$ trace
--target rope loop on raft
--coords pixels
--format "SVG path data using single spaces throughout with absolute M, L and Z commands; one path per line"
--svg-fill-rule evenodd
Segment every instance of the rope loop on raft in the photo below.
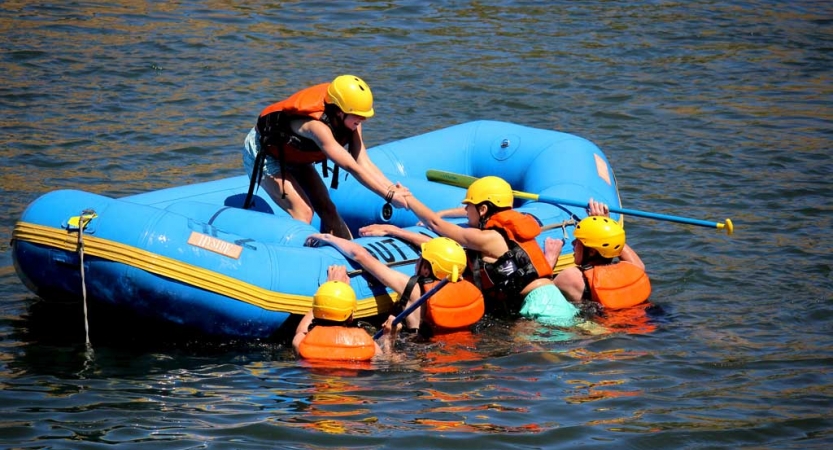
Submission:
M 77 250 L 79 257 L 79 261 L 81 282 L 83 306 L 86 343 L 87 351 L 91 353 L 92 351 L 89 335 L 88 310 L 84 262 L 84 251 L 83 232 L 89 222 L 97 216 L 94 210 L 90 209 L 84 209 L 78 217 L 77 232 L 78 230 L 77 243 Z M 69 231 L 72 231 L 72 219 L 70 219 Z

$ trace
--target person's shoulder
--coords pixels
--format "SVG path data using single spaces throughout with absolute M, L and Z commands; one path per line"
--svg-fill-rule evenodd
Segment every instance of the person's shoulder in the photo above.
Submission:
M 295 132 L 302 136 L 316 140 L 321 141 L 328 138 L 332 139 L 333 137 L 332 130 L 319 120 L 307 117 L 299 117 L 292 120 L 291 126 Z
M 299 349 L 301 342 L 303 341 L 307 334 L 307 332 L 298 332 L 293 338 L 292 343 L 293 349 L 297 352 Z
M 496 229 L 491 228 L 487 229 L 481 229 L 473 227 L 465 227 L 469 230 L 474 230 L 474 232 L 478 234 L 491 241 L 498 241 L 504 242 L 504 238 L 502 233 Z
M 300 116 L 292 116 L 291 121 L 292 124 L 299 127 L 317 126 L 313 124 L 317 124 L 324 125 L 320 121 L 313 118 L 299 115 Z
M 556 275 L 555 279 L 567 280 L 575 278 L 581 278 L 581 271 L 577 266 L 572 266 L 563 269 Z
M 620 264 L 624 266 L 625 265 L 632 266 L 636 268 L 644 271 L 646 269 L 645 268 L 644 264 L 639 264 L 633 261 L 623 260 L 619 259 L 621 260 L 617 260 L 615 264 Z

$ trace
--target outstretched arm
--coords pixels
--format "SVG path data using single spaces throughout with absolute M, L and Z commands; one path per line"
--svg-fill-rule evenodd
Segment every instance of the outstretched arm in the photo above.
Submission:
M 360 236 L 393 236 L 416 245 L 420 245 L 429 241 L 433 238 L 423 234 L 405 230 L 394 225 L 386 224 L 372 224 L 359 229 Z
M 297 133 L 313 140 L 330 160 L 353 175 L 363 185 L 384 199 L 390 191 L 393 196 L 391 201 L 397 208 L 405 207 L 405 198 L 409 193 L 408 189 L 396 183 L 391 183 L 370 160 L 367 156 L 361 136 L 361 125 L 357 129 L 353 140 L 358 140 L 359 147 L 354 156 L 335 140 L 331 130 L 322 122 L 315 120 L 308 120 L 299 125 L 293 122 L 293 126 L 297 126 Z
M 367 152 L 363 139 L 363 128 L 360 123 L 353 134 L 351 143 L 349 147 L 351 154 L 357 163 L 370 173 L 374 177 L 381 181 L 387 186 L 389 186 L 393 184 L 381 171 L 370 158 Z
M 442 218 L 451 217 L 466 217 L 466 212 L 465 207 L 455 207 L 437 211 L 437 215 Z M 424 226 L 424 224 L 420 221 L 416 224 L 419 226 Z
M 440 215 L 429 208 L 420 201 L 415 196 L 408 196 L 408 208 L 422 221 L 425 226 L 441 236 L 447 237 L 457 242 L 462 246 L 468 249 L 482 252 L 489 255 L 500 256 L 503 252 L 499 250 L 501 245 L 505 245 L 500 234 L 494 231 L 486 231 L 475 228 L 465 228 L 451 222 L 444 220 Z
M 408 281 L 409 277 L 402 273 L 390 268 L 371 255 L 365 248 L 353 241 L 348 240 L 328 234 L 317 233 L 309 237 L 324 242 L 325 242 L 338 248 L 340 252 L 348 258 L 358 263 L 366 271 L 372 275 L 389 288 L 399 293 L 403 291 Z
M 441 217 L 466 217 L 466 211 L 464 206 L 458 206 L 460 207 L 451 208 L 439 211 L 436 213 Z

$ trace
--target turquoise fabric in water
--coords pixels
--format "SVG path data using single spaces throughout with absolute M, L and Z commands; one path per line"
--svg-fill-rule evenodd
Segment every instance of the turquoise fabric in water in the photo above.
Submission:
M 574 305 L 570 303 L 554 285 L 550 284 L 535 289 L 528 294 L 525 298 L 520 313 L 524 317 L 534 319 L 542 323 L 550 325 L 566 327 L 572 326 L 576 323 L 575 319 L 579 311 Z

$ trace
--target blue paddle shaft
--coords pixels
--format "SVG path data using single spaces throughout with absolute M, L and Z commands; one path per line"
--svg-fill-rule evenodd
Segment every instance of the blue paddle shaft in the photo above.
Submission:
M 634 216 L 663 220 L 700 226 L 718 228 L 723 228 L 720 224 L 713 222 L 676 216 L 623 208 L 609 207 L 609 211 L 611 212 Z M 571 200 L 552 197 L 544 195 L 539 195 L 537 200 L 543 202 L 587 208 L 589 204 Z
M 442 280 L 435 286 L 423 295 L 416 301 L 395 317 L 392 323 L 392 327 L 394 327 L 400 323 L 410 314 L 424 303 L 440 289 L 450 281 L 446 278 Z M 373 337 L 374 341 L 382 336 L 384 330 L 379 330 Z M 406 299 L 399 299 L 402 301 L 406 301 Z
M 660 214 L 628 209 L 610 208 L 610 211 L 622 214 L 701 226 L 721 229 L 725 229 L 728 235 L 733 235 L 733 224 L 731 220 L 727 218 L 725 223 L 713 222 L 670 215 Z M 430 169 L 425 173 L 428 180 L 465 188 L 467 188 L 478 179 L 476 177 L 437 170 Z M 519 191 L 513 191 L 514 196 L 517 198 L 556 204 L 562 206 L 566 205 L 587 208 L 588 204 L 570 200 L 545 196 Z

